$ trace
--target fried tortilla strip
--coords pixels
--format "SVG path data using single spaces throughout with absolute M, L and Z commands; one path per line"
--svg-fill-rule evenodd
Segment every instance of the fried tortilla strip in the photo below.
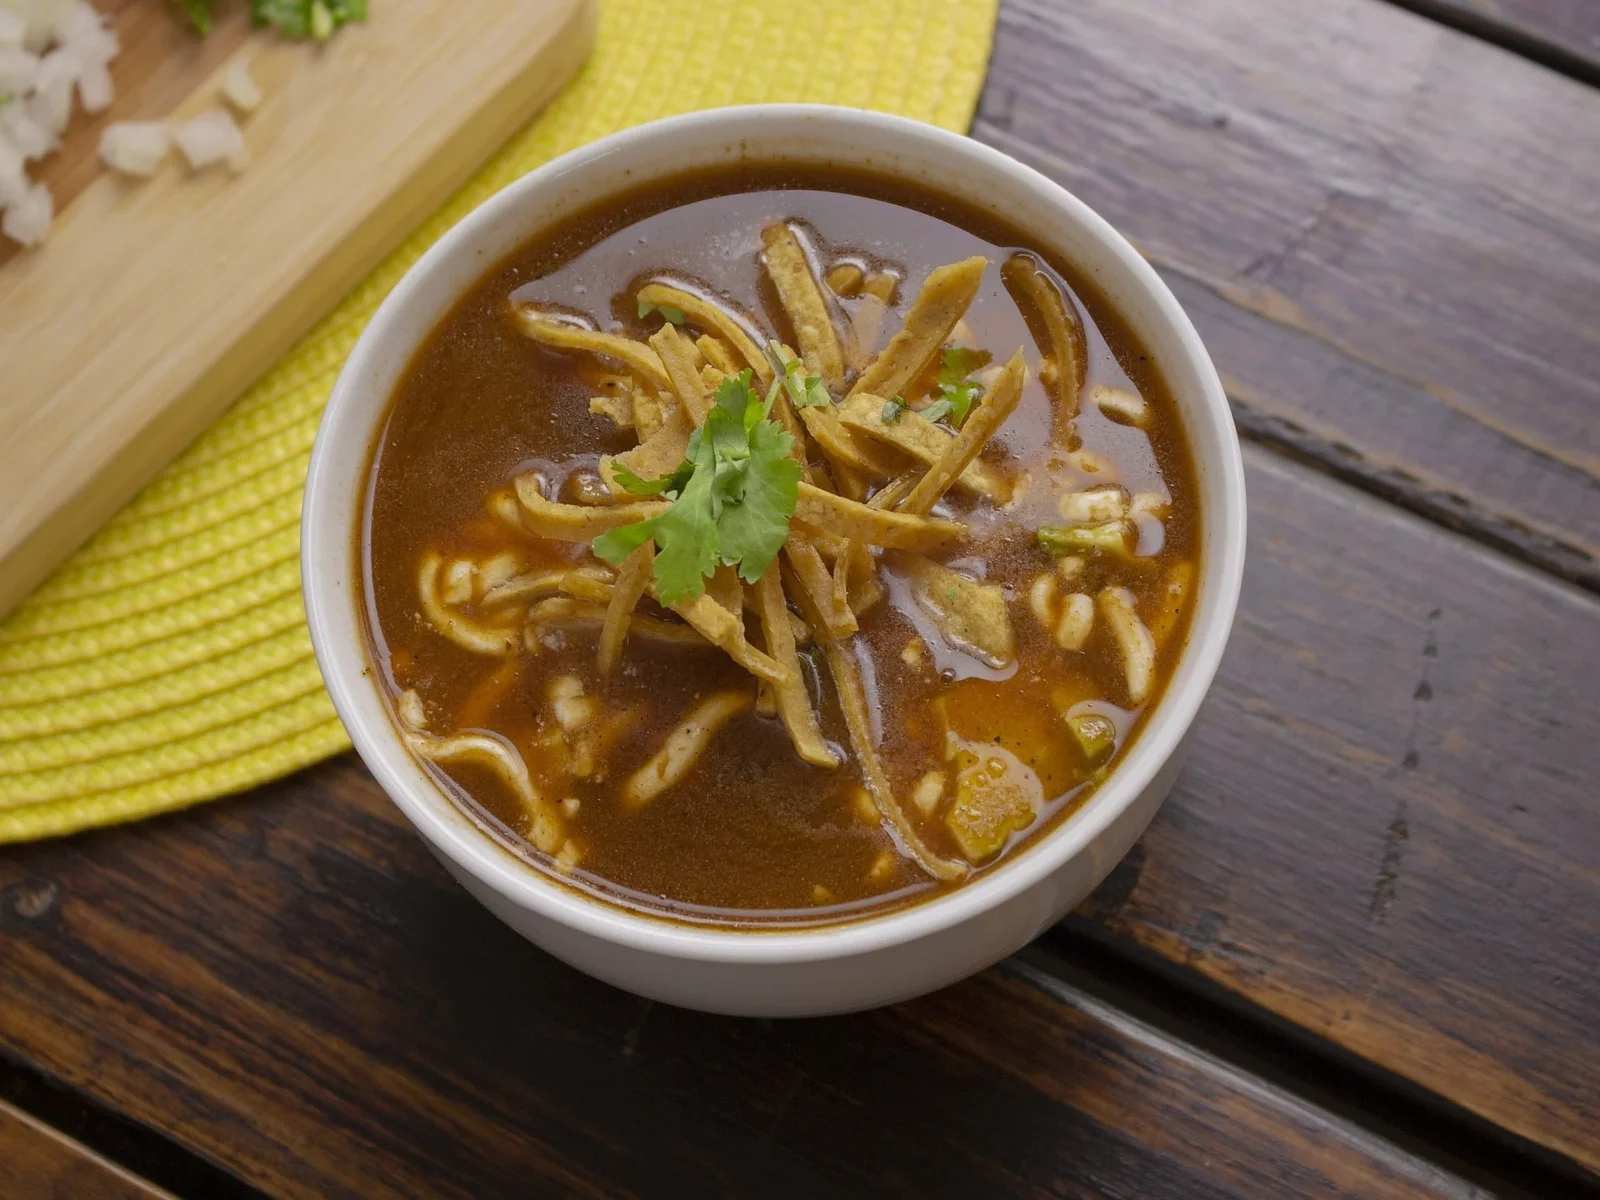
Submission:
M 602 479 L 615 495 L 629 495 L 616 480 L 613 464 L 618 461 L 643 479 L 656 479 L 673 472 L 684 461 L 692 428 L 682 406 L 673 402 L 666 412 L 663 425 L 655 434 L 632 449 L 615 456 L 601 457 L 599 468 Z
M 914 300 L 901 327 L 878 357 L 866 368 L 851 389 L 849 395 L 865 392 L 885 396 L 899 395 L 941 349 L 976 294 L 988 262 L 980 255 L 932 270 Z
M 533 340 L 551 348 L 582 351 L 598 354 L 620 361 L 642 379 L 661 389 L 669 388 L 670 382 L 659 358 L 649 347 L 621 335 L 598 332 L 563 321 L 554 320 L 536 310 L 513 306 L 512 313 L 519 331 Z
M 876 559 L 868 547 L 861 542 L 849 542 L 848 547 L 850 588 L 849 601 L 853 612 L 859 618 L 879 602 L 886 594 L 878 578 Z
M 566 596 L 556 596 L 535 604 L 529 615 L 530 627 L 536 630 L 545 629 L 581 632 L 603 630 L 607 608 Z M 712 649 L 712 645 L 698 631 L 683 623 L 664 620 L 635 612 L 629 619 L 629 636 L 678 647 Z
M 654 501 L 633 502 L 601 507 L 582 506 L 554 502 L 544 498 L 537 475 L 529 473 L 517 477 L 514 482 L 524 527 L 536 536 L 567 542 L 586 542 L 614 528 L 656 516 L 668 507 L 666 503 Z
M 650 584 L 654 554 L 654 540 L 647 540 L 633 551 L 621 564 L 607 605 L 597 653 L 597 667 L 602 675 L 609 675 L 619 663 L 636 606 Z
M 749 585 L 759 606 L 760 618 L 768 653 L 790 673 L 789 681 L 781 685 L 772 685 L 771 690 L 776 700 L 777 712 L 802 759 L 815 765 L 831 768 L 839 766 L 839 758 L 822 738 L 816 715 L 810 703 L 795 646 L 794 633 L 779 570 L 768 569 L 754 585 Z
M 661 748 L 627 780 L 622 789 L 622 800 L 627 807 L 640 808 L 680 781 L 701 757 L 712 738 L 726 723 L 749 709 L 753 700 L 749 693 L 728 691 L 713 694 L 699 702 L 675 728 Z
M 874 494 L 867 502 L 868 506 L 875 509 L 893 510 L 906 495 L 915 487 L 920 475 L 913 472 L 897 477 Z
M 769 656 L 751 645 L 745 637 L 742 612 L 731 612 L 706 592 L 692 599 L 670 607 L 709 641 L 723 649 L 733 660 L 750 673 L 775 685 L 783 684 L 788 678 L 788 671 Z
M 842 487 L 846 485 L 842 476 L 847 471 L 873 478 L 893 476 L 901 470 L 904 460 L 897 454 L 854 434 L 840 423 L 837 408 L 812 406 L 799 410 L 800 419 L 804 422 L 807 431 L 833 467 Z
M 975 459 L 984 446 L 1015 409 L 1021 397 L 1026 373 L 1020 347 L 995 379 L 980 401 L 970 412 L 964 426 L 911 492 L 899 505 L 898 512 L 925 515 Z
M 743 612 L 743 590 L 736 567 L 726 564 L 718 565 L 714 573 L 706 582 L 705 592 L 728 611 L 737 615 Z
M 1008 613 L 1004 590 L 1000 584 L 975 580 L 964 574 L 920 556 L 905 556 L 899 564 L 910 582 L 913 595 L 918 604 L 932 616 L 946 642 L 995 668 L 1004 668 L 1015 661 L 1015 639 Z
M 1008 258 L 1001 270 L 1003 283 L 1032 326 L 1042 326 L 1045 336 L 1041 351 L 1048 363 L 1040 371 L 1041 379 L 1056 395 L 1055 419 L 1056 441 L 1068 442 L 1071 421 L 1077 414 L 1084 373 L 1083 360 L 1079 349 L 1083 328 L 1068 302 L 1032 255 L 1017 252 Z
M 578 599 L 604 606 L 608 606 L 613 595 L 614 583 L 610 577 L 601 577 L 587 572 L 580 568 L 566 572 L 561 579 L 560 592 Z
M 653 388 L 642 384 L 635 384 L 632 393 L 632 412 L 634 428 L 640 444 L 645 443 L 663 427 L 664 415 L 662 407 Z
M 707 333 L 697 338 L 695 343 L 709 366 L 724 375 L 736 375 L 742 370 L 727 343 L 715 335 Z
M 834 558 L 832 573 L 833 590 L 837 602 L 841 604 L 854 615 L 854 609 L 850 602 L 850 568 L 849 547 L 854 544 L 844 539 L 842 550 Z
M 810 599 L 803 589 L 798 589 L 802 610 L 813 629 L 834 680 L 853 750 L 861 770 L 863 780 L 881 816 L 888 821 L 900 851 L 934 878 L 948 880 L 964 878 L 969 872 L 964 864 L 940 857 L 929 848 L 917 832 L 896 800 L 874 742 L 870 712 L 858 665 L 850 649 L 827 633 L 818 613 L 809 607 Z
M 892 512 L 872 508 L 801 482 L 794 519 L 846 538 L 885 548 L 927 551 L 947 547 L 965 539 L 968 530 L 959 522 L 896 511 Z
M 631 391 L 619 394 L 600 394 L 591 398 L 588 405 L 589 410 L 592 414 L 608 417 L 618 429 L 634 429 L 636 423 L 632 395 Z
M 716 335 L 731 346 L 762 382 L 763 386 L 771 382 L 772 370 L 761 350 L 738 318 L 731 312 L 707 297 L 664 283 L 655 282 L 644 285 L 637 293 L 638 300 L 645 303 L 674 307 L 682 311 L 688 321 Z
M 838 410 L 839 420 L 845 427 L 897 448 L 924 465 L 931 466 L 947 451 L 955 437 L 910 408 L 901 409 L 893 421 L 884 421 L 885 401 L 877 396 L 865 392 L 852 395 Z M 955 486 L 1001 505 L 1009 500 L 1011 489 L 1000 473 L 980 460 L 974 460 L 956 477 Z
M 835 591 L 833 577 L 816 548 L 805 534 L 792 530 L 783 550 L 798 584 L 807 594 L 810 610 L 816 612 L 831 637 L 848 637 L 859 628 L 854 612 Z
M 807 368 L 821 377 L 826 388 L 836 389 L 842 385 L 845 368 L 843 352 L 826 301 L 813 275 L 804 248 L 791 226 L 785 222 L 766 227 L 762 232 L 764 247 L 761 258 L 795 333 L 801 357 Z
M 672 390 L 697 428 L 703 423 L 712 403 L 700 374 L 699 355 L 693 344 L 672 324 L 668 323 L 650 337 L 650 344 L 658 356 L 671 382 Z
M 755 701 L 755 712 L 759 715 L 766 717 L 772 717 L 779 715 L 777 692 L 772 685 L 763 680 L 758 680 Z

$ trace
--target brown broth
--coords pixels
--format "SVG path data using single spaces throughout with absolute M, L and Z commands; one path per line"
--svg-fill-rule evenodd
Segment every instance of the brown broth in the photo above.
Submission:
M 1038 775 L 1045 794 L 1038 819 L 973 876 L 1008 861 L 1081 804 L 1092 787 L 1089 768 L 1052 707 L 1051 693 L 1100 702 L 1119 730 L 1115 764 L 1156 702 L 1186 636 L 1192 585 L 1158 655 L 1158 685 L 1141 707 L 1129 706 L 1120 657 L 1101 620 L 1083 651 L 1061 651 L 1028 610 L 1030 581 L 1053 565 L 1034 543 L 1033 528 L 1056 519 L 1056 492 L 1094 484 L 1051 443 L 1052 400 L 1038 378 L 1039 347 L 1000 278 L 999 264 L 1016 248 L 1038 255 L 1084 320 L 1087 382 L 1134 387 L 1152 407 L 1148 430 L 1115 423 L 1085 401 L 1075 427 L 1083 448 L 1107 458 L 1129 492 L 1167 492 L 1171 512 L 1143 537 L 1161 544 L 1135 568 L 1092 560 L 1075 588 L 1129 587 L 1146 625 L 1157 625 L 1171 563 L 1198 560 L 1199 521 L 1194 470 L 1168 387 L 1125 323 L 1076 271 L 993 219 L 938 193 L 843 169 L 744 165 L 659 183 L 605 202 L 539 235 L 485 275 L 428 337 L 403 376 L 373 455 L 370 500 L 360 543 L 373 648 L 388 686 L 420 695 L 433 732 L 485 729 L 518 748 L 545 794 L 578 803 L 562 820 L 582 855 L 575 869 L 560 870 L 524 840 L 523 806 L 493 771 L 475 765 L 430 766 L 461 804 L 527 860 L 576 886 L 634 908 L 686 920 L 726 924 L 827 922 L 921 901 L 960 885 L 930 881 L 875 821 L 864 819 L 842 718 L 817 656 L 803 655 L 825 734 L 846 760 L 832 771 L 802 763 L 778 720 L 748 712 L 723 729 L 687 779 L 639 811 L 620 804 L 616 786 L 655 750 L 697 696 L 751 686 L 751 678 L 718 650 L 669 647 L 630 638 L 621 672 L 598 679 L 591 636 L 504 660 L 472 654 L 436 633 L 418 611 L 417 562 L 428 551 L 480 559 L 513 545 L 526 563 L 576 561 L 588 548 L 515 537 L 485 515 L 485 499 L 519 473 L 537 469 L 554 486 L 636 441 L 588 408 L 603 369 L 592 356 L 547 351 L 519 333 L 508 317 L 508 299 L 589 314 L 603 328 L 644 338 L 660 320 L 637 318 L 632 292 L 649 278 L 685 278 L 718 293 L 792 346 L 795 337 L 757 260 L 762 227 L 780 219 L 802 221 L 826 266 L 842 259 L 903 275 L 877 344 L 882 347 L 930 269 L 978 253 L 991 264 L 966 319 L 974 341 L 1002 361 L 1021 345 L 1030 370 L 1022 402 L 983 457 L 1033 481 L 1025 499 L 1005 514 L 951 494 L 951 508 L 983 531 L 947 561 L 1006 587 L 1018 654 L 1014 669 L 999 672 L 943 644 L 885 553 L 879 569 L 890 596 L 864 616 L 856 648 L 874 699 L 883 757 L 903 805 L 926 770 L 947 769 L 940 702 L 970 742 L 1017 752 Z M 560 675 L 577 675 L 608 714 L 637 713 L 603 753 L 604 780 L 564 778 L 549 713 L 548 684 Z M 938 816 L 917 823 L 938 854 L 959 852 Z M 926 651 L 914 665 L 901 655 L 919 633 Z M 846 316 L 860 301 L 835 301 Z

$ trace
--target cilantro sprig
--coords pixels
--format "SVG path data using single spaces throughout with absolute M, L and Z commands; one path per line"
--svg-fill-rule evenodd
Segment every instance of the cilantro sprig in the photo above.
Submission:
M 964 424 L 971 407 L 981 391 L 981 385 L 967 378 L 971 373 L 984 365 L 986 358 L 982 353 L 948 345 L 943 351 L 935 389 L 936 398 L 933 403 L 921 410 L 921 414 L 927 421 L 937 421 L 948 416 L 952 425 L 958 428 Z
M 683 326 L 687 318 L 682 310 L 670 305 L 653 304 L 642 300 L 637 305 L 637 314 L 640 319 L 644 319 L 653 312 L 658 312 L 664 320 L 676 326 Z
M 368 0 L 249 0 L 252 22 L 256 27 L 272 26 L 288 37 L 326 40 L 339 25 L 354 21 L 362 21 L 367 18 Z M 199 33 L 208 34 L 212 26 L 212 13 L 216 0 L 175 0 Z
M 644 541 L 654 538 L 656 549 L 653 571 L 657 599 L 668 605 L 693 599 L 704 591 L 706 578 L 721 564 L 738 565 L 740 578 L 755 583 L 768 569 L 787 538 L 797 499 L 801 467 L 792 457 L 793 439 L 769 414 L 777 393 L 776 383 L 763 400 L 750 385 L 750 371 L 723 380 L 703 425 L 690 437 L 684 462 L 669 475 L 648 481 L 617 463 L 614 477 L 624 489 L 638 496 L 665 496 L 673 503 L 659 516 L 612 530 L 593 540 L 593 550 L 602 560 L 617 566 Z
M 780 344 L 775 341 L 769 341 L 764 349 L 764 353 L 774 372 L 775 384 L 781 383 L 795 408 L 822 407 L 832 404 L 832 399 L 819 376 L 805 374 L 804 365 L 798 359 L 787 359 Z

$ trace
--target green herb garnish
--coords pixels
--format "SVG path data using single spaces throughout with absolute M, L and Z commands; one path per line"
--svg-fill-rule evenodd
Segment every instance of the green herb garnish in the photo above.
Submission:
M 612 530 L 593 541 L 595 555 L 617 566 L 637 547 L 653 537 L 657 548 L 653 569 L 656 596 L 666 606 L 692 599 L 704 592 L 705 580 L 719 564 L 738 565 L 740 578 L 753 583 L 764 574 L 787 539 L 802 469 L 792 457 L 793 438 L 768 416 L 777 387 L 763 400 L 750 385 L 750 371 L 722 381 L 704 425 L 690 437 L 685 461 L 669 476 L 647 481 L 618 464 L 614 477 L 625 490 L 637 495 L 662 495 L 673 501 L 661 515 Z
M 250 0 L 251 22 L 258 27 L 271 26 L 291 38 L 312 38 L 318 41 L 326 40 L 339 26 L 349 22 L 366 20 L 367 14 L 367 0 Z M 175 0 L 199 33 L 208 34 L 212 27 L 212 11 L 217 0 Z
M 773 369 L 776 383 L 781 383 L 794 407 L 799 408 L 827 406 L 833 402 L 819 376 L 805 374 L 803 364 L 798 360 L 785 358 L 780 345 L 775 341 L 769 341 L 763 351 Z
M 937 400 L 921 413 L 930 421 L 949 415 L 952 424 L 959 428 L 965 421 L 972 405 L 981 391 L 981 386 L 967 378 L 971 372 L 984 365 L 985 357 L 982 353 L 948 345 L 943 351 L 936 386 Z M 941 404 L 948 404 L 948 408 L 942 410 L 935 416 L 929 414 Z
M 881 420 L 885 423 L 893 423 L 897 421 L 906 407 L 906 403 L 902 396 L 896 395 L 885 402 L 880 414 Z
M 676 326 L 684 326 L 686 318 L 682 310 L 673 306 L 653 304 L 640 300 L 637 307 L 637 314 L 640 319 L 646 318 L 653 312 L 657 312 L 668 322 Z

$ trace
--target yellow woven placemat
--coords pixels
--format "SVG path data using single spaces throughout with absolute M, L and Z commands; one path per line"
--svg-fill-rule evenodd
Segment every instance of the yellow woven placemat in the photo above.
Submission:
M 604 0 L 594 56 L 578 79 L 196 442 L 0 627 L 0 842 L 23 840 L 143 817 L 248 788 L 343 750 L 350 745 L 322 687 L 305 626 L 298 581 L 298 519 L 306 465 L 322 406 L 365 321 L 408 267 L 441 233 L 499 188 L 555 155 L 627 126 L 675 113 L 736 103 L 810 101 L 882 109 L 961 130 L 970 122 L 988 56 L 997 0 Z

